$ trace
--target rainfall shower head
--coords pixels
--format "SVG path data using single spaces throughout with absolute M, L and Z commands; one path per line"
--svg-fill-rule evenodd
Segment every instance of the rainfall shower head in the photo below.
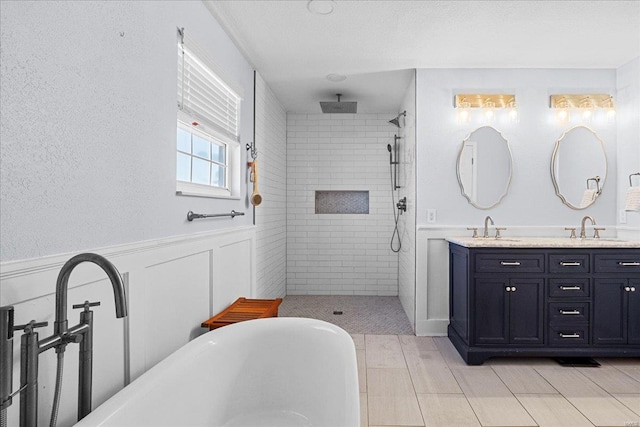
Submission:
M 401 115 L 402 117 L 406 116 L 406 111 L 402 111 L 404 112 L 398 114 L 398 116 L 397 116 L 388 122 L 389 123 L 394 125 L 399 128 L 401 127 L 399 122 Z
M 323 113 L 357 113 L 357 102 L 340 102 L 340 98 L 343 94 L 335 94 L 338 98 L 338 102 L 320 102 L 321 108 Z

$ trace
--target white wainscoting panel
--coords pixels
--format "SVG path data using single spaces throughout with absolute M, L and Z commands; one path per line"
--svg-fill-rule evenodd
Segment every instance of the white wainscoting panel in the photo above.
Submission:
M 79 322 L 79 310 L 72 310 L 71 305 L 86 301 L 100 301 L 102 306 L 94 307 L 94 343 L 93 406 L 96 407 L 163 358 L 190 340 L 207 331 L 199 324 L 221 310 L 240 296 L 255 298 L 256 281 L 255 266 L 255 226 L 244 226 L 236 229 L 210 232 L 104 248 L 88 250 L 103 255 L 115 265 L 123 277 L 126 289 L 129 315 L 123 319 L 116 319 L 112 287 L 101 269 L 90 263 L 79 264 L 70 277 L 68 296 L 68 317 L 70 326 Z M 14 305 L 15 323 L 20 324 L 33 320 L 50 322 L 48 326 L 37 330 L 41 340 L 53 333 L 56 279 L 63 264 L 76 253 L 72 253 L 0 264 L 0 305 Z M 77 392 L 78 346 L 70 343 L 65 354 L 64 377 L 58 426 L 62 427 L 74 425 L 76 417 Z M 55 351 L 49 350 L 39 356 L 39 424 L 46 425 L 50 416 L 55 378 Z M 20 331 L 14 335 L 14 390 L 19 389 L 20 367 Z M 8 425 L 18 425 L 19 401 L 17 396 L 8 411 Z
M 150 266 L 145 269 L 146 276 L 144 284 L 145 293 L 144 300 L 136 302 L 145 307 L 145 318 L 142 338 L 144 343 L 145 359 L 145 370 L 149 369 L 167 356 L 205 331 L 199 324 L 209 317 L 211 292 L 210 279 L 210 252 L 207 251 Z M 132 350 L 141 350 L 132 346 Z

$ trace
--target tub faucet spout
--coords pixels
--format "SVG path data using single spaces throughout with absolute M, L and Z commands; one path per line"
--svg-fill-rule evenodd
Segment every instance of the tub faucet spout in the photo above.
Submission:
M 68 331 L 67 308 L 67 301 L 68 283 L 71 273 L 76 266 L 84 262 L 92 262 L 101 268 L 107 275 L 112 285 L 114 294 L 116 315 L 117 319 L 127 316 L 126 300 L 124 286 L 120 275 L 114 265 L 105 258 L 97 254 L 89 253 L 82 253 L 71 258 L 64 264 L 58 276 L 56 286 L 56 313 L 54 327 L 54 335 L 61 337 L 65 335 Z M 64 344 L 56 348 L 57 351 L 64 351 Z
M 596 222 L 594 218 L 590 216 L 586 215 L 588 216 L 584 216 L 581 221 L 581 226 L 580 237 L 581 239 L 585 239 L 586 238 L 586 234 L 585 225 L 586 221 L 589 220 L 591 221 L 592 225 L 596 225 Z

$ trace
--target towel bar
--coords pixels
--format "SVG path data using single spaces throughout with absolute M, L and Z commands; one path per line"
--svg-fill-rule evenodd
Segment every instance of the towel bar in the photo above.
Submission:
M 207 218 L 216 217 L 224 217 L 231 216 L 229 217 L 233 218 L 236 216 L 242 216 L 246 214 L 243 212 L 237 212 L 233 209 L 230 213 L 214 214 L 200 214 L 194 213 L 190 210 L 187 214 L 187 219 L 188 221 L 192 221 L 195 219 Z

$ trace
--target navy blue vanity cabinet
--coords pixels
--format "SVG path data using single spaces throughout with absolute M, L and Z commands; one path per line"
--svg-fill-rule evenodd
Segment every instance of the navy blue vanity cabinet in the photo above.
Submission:
M 450 323 L 447 334 L 467 364 L 481 364 L 488 358 L 498 356 L 590 357 L 605 356 L 640 356 L 640 248 L 613 249 L 595 248 L 535 248 L 467 247 L 450 242 Z
M 543 324 L 544 302 L 543 296 L 544 280 L 537 278 L 520 278 L 514 275 L 507 278 L 477 278 L 474 285 L 475 343 L 479 345 L 486 344 L 500 344 L 543 345 Z

